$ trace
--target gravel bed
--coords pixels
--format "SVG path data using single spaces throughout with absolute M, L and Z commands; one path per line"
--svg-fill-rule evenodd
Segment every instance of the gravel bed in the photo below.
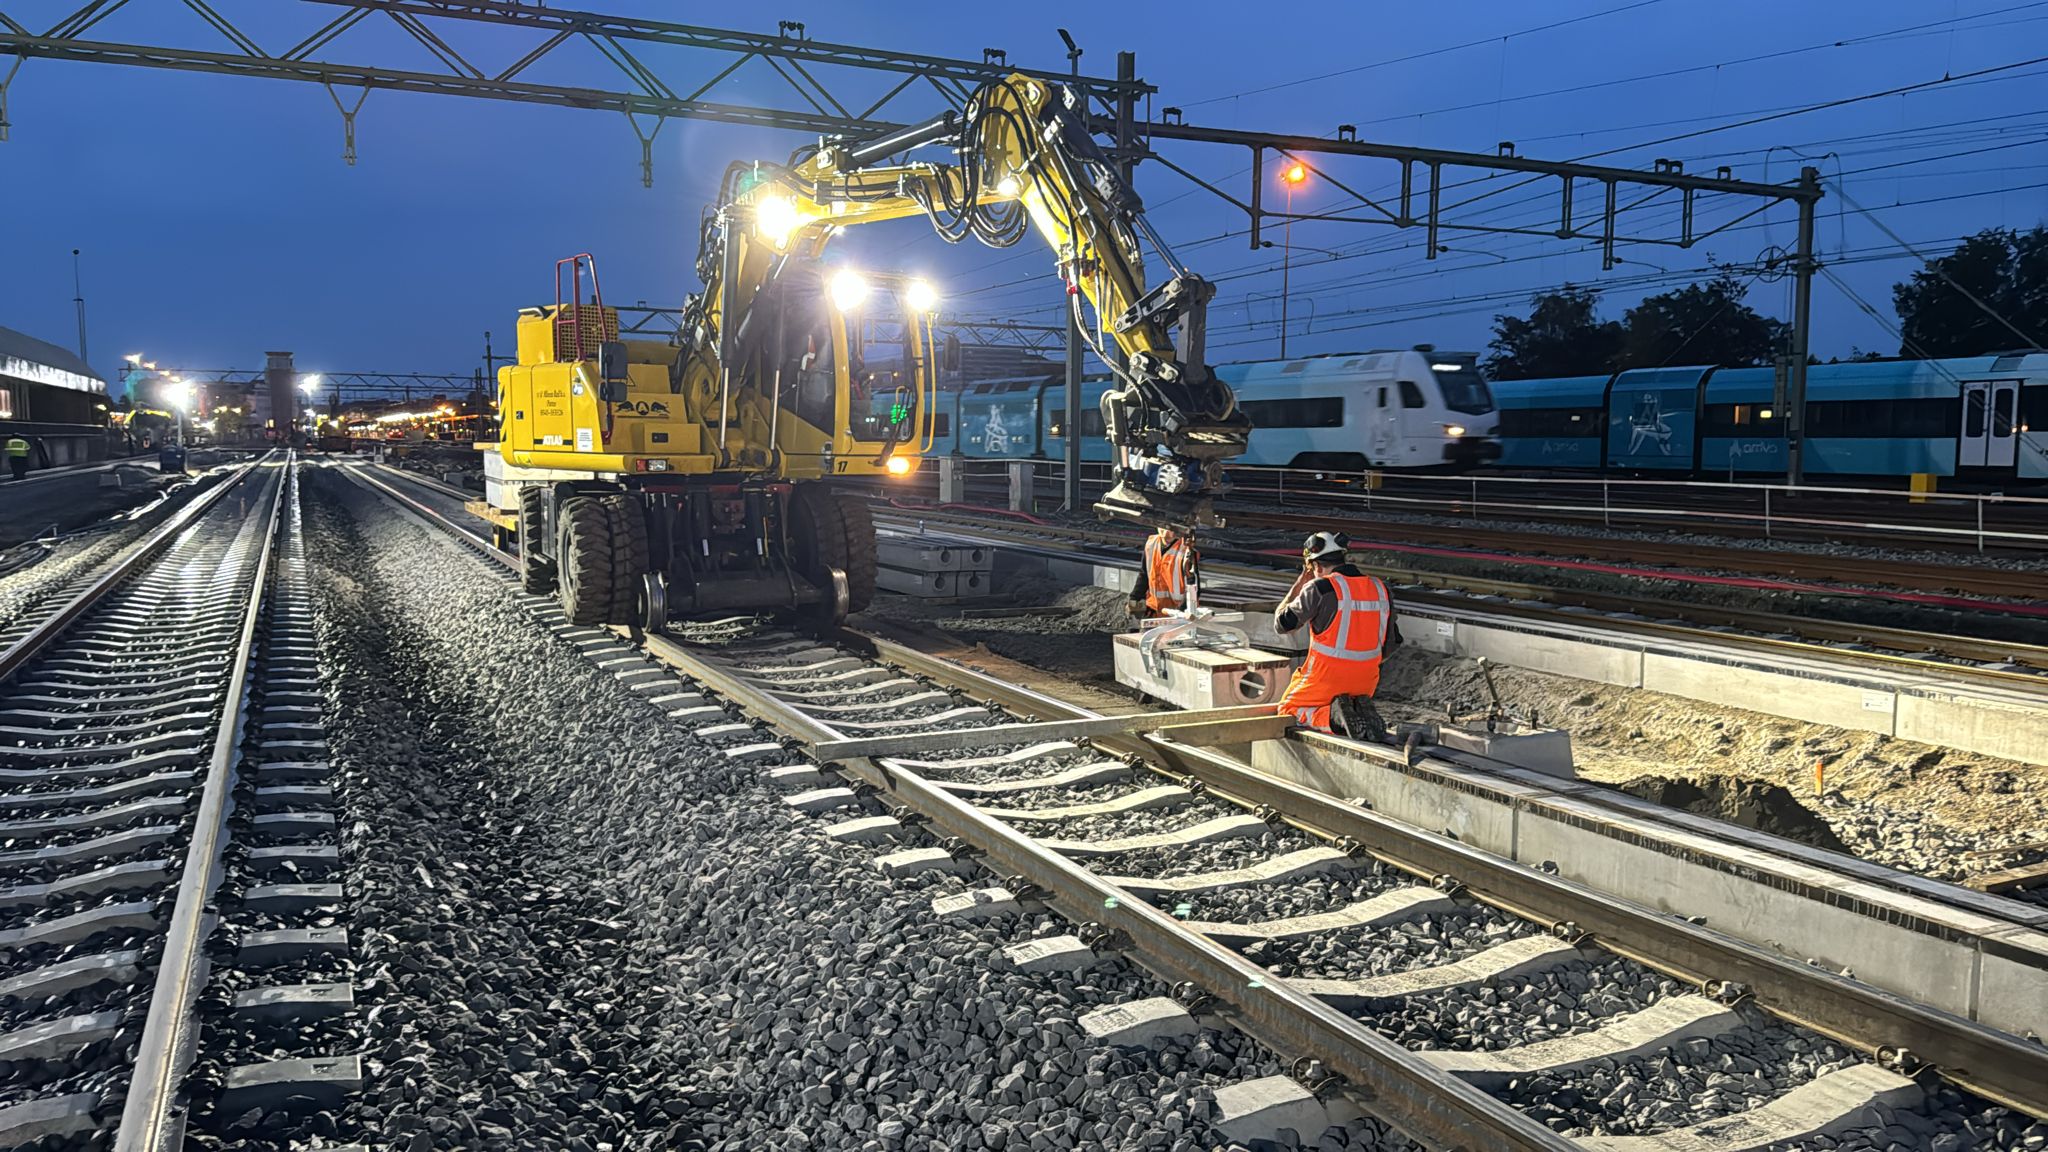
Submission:
M 1679 990 L 1677 985 L 1624 960 L 1612 957 L 1569 964 L 1529 976 L 1504 980 L 1493 986 L 1404 999 L 1363 1013 L 1359 1017 L 1387 1036 L 1413 1049 L 1496 1050 L 1593 1030 L 1611 1016 L 1640 1010 Z
M 1054 822 L 1030 822 L 1028 830 L 1035 838 L 1094 841 L 1174 831 L 1228 816 L 1248 815 L 1245 809 L 1212 801 L 1198 801 L 1170 811 L 1142 810 L 1068 819 Z
M 351 907 L 370 1086 L 339 1118 L 342 1137 L 417 1152 L 433 1148 L 665 1149 L 1212 1148 L 1223 1145 L 1205 1126 L 1214 1085 L 1279 1069 L 1274 1058 L 1227 1034 L 1168 1051 L 1110 1052 L 1082 1044 L 1073 1017 L 1100 1004 L 1165 990 L 1119 966 L 1077 980 L 1017 974 L 997 957 L 1003 943 L 1065 925 L 938 922 L 929 911 L 931 895 L 962 881 L 942 874 L 895 884 L 878 875 L 866 850 L 830 842 L 759 783 L 755 766 L 732 764 L 527 620 L 498 583 L 467 562 L 421 563 L 450 546 L 333 476 L 314 475 L 310 519 L 324 654 L 334 662 L 329 739 L 349 782 L 345 853 L 357 863 Z M 1351 1146 L 1372 1146 L 1379 1129 L 1360 1125 Z
M 1141 772 L 1124 781 L 1112 781 L 1086 786 L 1062 786 L 1034 789 L 1027 792 L 980 798 L 977 802 L 985 806 L 1030 811 L 1106 802 L 1137 791 L 1166 783 L 1165 779 Z M 1146 810 L 1157 820 L 1177 819 L 1179 813 L 1189 810 L 1187 805 L 1178 808 L 1166 807 Z M 943 775 L 945 780 L 968 779 L 965 775 Z M 1048 824 L 1031 823 L 1030 828 L 1053 827 Z M 933 773 L 935 779 L 941 774 Z
M 1182 896 L 1166 893 L 1153 898 L 1156 905 L 1186 919 L 1214 922 L 1253 923 L 1333 911 L 1412 883 L 1406 877 L 1383 871 L 1369 864 L 1352 869 L 1306 877 L 1288 882 L 1197 893 Z
M 1483 904 L 1462 903 L 1449 913 L 1379 926 L 1358 928 L 1306 937 L 1258 942 L 1243 951 L 1281 976 L 1364 979 L 1412 969 L 1440 966 L 1517 938 L 1541 934 L 1541 929 Z
M 1753 1008 L 1744 1005 L 1745 1026 L 1722 1036 L 1689 1038 L 1654 1056 L 1596 1062 L 1593 1066 L 1564 1073 L 1541 1073 L 1516 1079 L 1499 1096 L 1538 1121 L 1568 1135 L 1647 1135 L 1746 1111 L 1769 1102 L 1823 1074 L 1861 1062 L 1861 1058 L 1816 1035 L 1777 1024 Z
M 936 781 L 978 784 L 999 783 L 1047 777 L 1068 769 L 1115 759 L 1105 754 L 1082 751 L 1055 753 L 1016 762 L 954 767 L 943 765 L 917 768 L 918 773 Z M 979 797 L 979 801 L 998 806 L 1014 806 L 1010 794 L 1003 794 L 999 798 Z M 1041 794 L 1039 789 L 1017 794 L 1017 796 L 1036 796 Z M 1128 785 L 1124 781 L 1109 785 L 1121 789 Z M 1134 768 L 1132 778 L 1137 778 L 1140 773 Z M 1075 789 L 1063 788 L 1064 793 Z

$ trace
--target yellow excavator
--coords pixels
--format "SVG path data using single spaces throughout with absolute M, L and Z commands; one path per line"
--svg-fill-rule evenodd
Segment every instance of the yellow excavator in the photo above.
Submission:
M 981 87 L 963 109 L 874 139 L 825 138 L 782 164 L 734 163 L 703 222 L 696 270 L 706 288 L 688 299 L 673 340 L 623 340 L 587 254 L 558 262 L 555 305 L 524 310 L 518 321 L 518 363 L 499 370 L 498 441 L 486 449 L 489 504 L 516 529 L 525 589 L 556 592 L 571 621 L 661 627 L 673 616 L 791 609 L 830 622 L 866 607 L 874 592 L 876 548 L 866 503 L 834 486 L 845 477 L 907 477 L 930 445 L 940 355 L 931 332 L 937 293 L 922 280 L 876 282 L 826 256 L 828 240 L 853 225 L 922 215 L 951 243 L 971 237 L 1004 248 L 1034 229 L 1055 249 L 1057 269 L 1085 335 L 1120 381 L 1101 400 L 1117 476 L 1097 514 L 1147 524 L 1208 525 L 1223 460 L 1243 452 L 1250 428 L 1230 389 L 1209 371 L 1202 346 L 1212 285 L 1183 268 L 1145 221 L 1139 199 L 1092 137 L 1079 98 L 1060 85 L 1017 74 Z M 882 311 L 902 324 L 901 356 L 886 364 L 863 361 L 862 319 Z M 1159 253 L 1171 275 L 1147 289 L 1140 242 Z M 943 163 L 906 158 L 927 146 L 952 153 Z

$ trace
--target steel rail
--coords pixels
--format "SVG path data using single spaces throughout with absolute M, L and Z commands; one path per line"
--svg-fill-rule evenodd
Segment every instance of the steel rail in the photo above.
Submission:
M 1405 590 L 1400 599 L 1413 604 L 1611 630 L 1625 635 L 1648 633 L 1683 641 L 1739 645 L 1810 658 L 1877 664 L 1932 675 L 1971 679 L 2036 692 L 2048 686 L 2041 675 L 1932 660 L 1905 653 L 1945 651 L 1979 660 L 2048 667 L 2040 646 L 1762 613 L 1661 600 L 1650 600 L 1374 564 L 1369 569 L 1395 580 L 1515 599 L 1562 603 L 1603 611 L 1702 617 L 1749 631 L 1737 635 L 1697 625 L 1654 620 L 1599 619 L 1530 604 L 1504 603 L 1475 604 L 1463 597 Z M 875 511 L 876 524 L 902 526 L 911 521 L 957 524 L 985 535 L 986 542 L 1132 568 L 1135 564 L 1134 538 L 1060 525 L 1036 529 L 1047 537 L 1065 537 L 1073 543 L 1030 537 L 1032 530 L 960 514 L 888 508 Z M 1204 572 L 1284 587 L 1279 564 L 1270 568 L 1204 559 Z M 1760 634 L 1766 632 L 1799 634 L 1842 643 L 1860 643 L 1891 649 L 1883 652 L 1854 651 Z M 1257 552 L 1211 548 L 1204 552 L 1257 559 Z M 1087 542 L 1114 552 L 1110 556 L 1088 552 Z
M 1262 772 L 1210 750 L 1187 748 L 1150 735 L 1094 740 L 1100 748 L 1141 757 L 1171 778 L 1195 782 L 1251 810 L 1276 809 L 1294 827 L 1346 847 L 1357 845 L 1374 859 L 1432 883 L 1449 877 L 1468 895 L 1519 917 L 1583 934 L 1603 948 L 1703 988 L 1739 986 L 1750 990 L 1759 1008 L 1885 1060 L 1922 1061 L 1953 1082 L 1992 1101 L 2035 1116 L 2048 1116 L 2048 1047 L 1767 951 L 1746 942 L 1407 825 Z M 1082 720 L 1096 713 L 887 639 L 850 633 L 840 639 L 876 658 L 1017 713 Z M 1406 762 L 1392 751 L 1345 744 L 1345 751 Z M 1293 739 L 1330 740 L 1327 736 L 1296 734 Z
M 257 634 L 267 593 L 282 504 L 295 467 L 295 455 L 287 450 L 263 524 L 261 544 L 212 753 L 158 968 L 114 1147 L 115 1152 L 171 1152 L 182 1145 L 185 1119 L 179 1097 L 185 1072 L 198 1046 L 198 1023 L 192 1009 L 207 980 L 208 965 L 203 947 L 217 920 L 210 902 L 222 876 L 229 796 L 244 725 L 244 708 Z
M 166 548 L 184 530 L 270 458 L 270 452 L 250 462 L 176 512 L 147 537 L 104 568 L 89 585 L 75 594 L 56 612 L 0 654 L 0 682 L 4 682 L 41 653 L 85 613 Z
M 983 857 L 997 875 L 1018 877 L 1077 925 L 1096 925 L 1119 934 L 1117 948 L 1168 983 L 1190 982 L 1225 1007 L 1217 1013 L 1279 1054 L 1317 1059 L 1341 1078 L 1340 1091 L 1408 1135 L 1434 1148 L 1565 1152 L 1578 1146 L 1460 1079 L 1430 1067 L 1406 1049 L 1230 949 L 1192 931 L 1149 904 L 884 758 L 834 761 L 839 768 L 920 814 L 940 838 L 957 838 Z M 652 635 L 640 638 L 649 654 L 687 673 L 701 685 L 810 746 L 843 738 L 841 733 L 725 669 L 700 661 L 675 640 Z

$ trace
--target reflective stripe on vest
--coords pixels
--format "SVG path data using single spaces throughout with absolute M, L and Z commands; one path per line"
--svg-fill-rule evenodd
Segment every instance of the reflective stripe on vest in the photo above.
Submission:
M 30 445 L 26 440 L 15 438 L 7 441 L 7 451 L 10 456 L 27 456 L 30 451 Z
M 1375 577 L 1334 574 L 1326 578 L 1338 595 L 1337 611 L 1328 627 L 1312 635 L 1310 651 L 1332 659 L 1350 661 L 1379 660 L 1391 614 L 1384 585 Z M 1359 632 L 1358 641 L 1365 641 L 1364 628 L 1358 622 L 1361 615 L 1370 612 L 1374 617 L 1369 648 L 1353 647 L 1354 626 Z

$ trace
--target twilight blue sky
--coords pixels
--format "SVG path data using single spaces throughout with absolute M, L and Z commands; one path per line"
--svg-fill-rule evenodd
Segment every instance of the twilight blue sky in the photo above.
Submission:
M 0 144 L 0 323 L 68 346 L 75 341 L 69 250 L 83 248 L 92 362 L 109 375 L 130 350 L 188 368 L 260 368 L 264 349 L 294 349 L 302 370 L 470 371 L 486 328 L 507 348 L 516 307 L 552 298 L 552 260 L 582 249 L 597 253 L 611 302 L 675 303 L 691 288 L 697 217 L 729 160 L 784 157 L 800 138 L 701 122 L 671 121 L 657 137 L 655 187 L 641 188 L 633 131 L 616 115 L 432 96 L 372 93 L 358 120 L 359 163 L 343 165 L 341 120 L 327 92 L 313 85 L 29 60 L 10 89 L 11 140 Z M 1906 241 L 1936 250 L 1986 225 L 2034 226 L 2048 216 L 2048 62 L 1962 79 L 1964 73 L 2048 57 L 2048 3 L 2023 0 L 1562 0 L 1401 5 L 1305 0 L 1265 9 L 1239 3 L 978 5 L 785 0 L 759 10 L 650 0 L 587 0 L 607 12 L 772 31 L 777 19 L 803 20 L 814 38 L 970 59 L 1001 46 L 1015 63 L 1064 68 L 1056 25 L 1075 32 L 1089 73 L 1111 73 L 1118 49 L 1136 50 L 1139 72 L 1196 123 L 1327 136 L 1343 121 L 1382 141 L 1484 151 L 1512 139 L 1523 155 L 1566 159 L 1617 149 L 1602 162 L 1641 167 L 1669 155 L 1698 172 L 1726 162 L 1747 179 L 1792 179 L 1799 153 L 1838 153 L 1819 166 Z M 1316 221 L 1293 229 L 1291 353 L 1429 343 L 1482 348 L 1495 312 L 1520 309 L 1527 293 L 1568 280 L 1604 287 L 1610 314 L 1712 260 L 1745 262 L 1792 237 L 1790 207 L 1781 207 L 1691 251 L 1637 246 L 1608 274 L 1589 243 L 1446 233 L 1450 254 L 1424 262 L 1421 232 Z M 1190 266 L 1221 284 L 1212 316 L 1212 361 L 1274 355 L 1280 250 L 1249 251 L 1241 213 L 1156 163 L 1138 175 L 1155 223 Z M 1008 252 L 939 244 L 921 222 L 903 222 L 849 235 L 853 259 L 935 276 L 958 314 L 1051 321 L 1059 305 L 1047 251 L 1033 239 Z M 1891 322 L 1889 286 L 1915 263 L 1833 194 L 1824 204 L 1823 253 L 1846 286 Z M 92 31 L 95 38 L 219 50 L 224 41 L 175 0 L 136 0 Z M 1816 284 L 1815 351 L 1896 350 L 1897 340 L 1825 277 Z M 266 50 L 281 52 L 337 10 L 295 0 L 218 0 Z M 1499 180 L 1458 189 L 1467 221 L 1545 225 L 1556 219 L 1555 196 Z M 348 31 L 322 58 L 431 71 L 426 51 L 381 17 Z M 514 29 L 436 25 L 487 71 L 521 57 L 536 38 Z M 1248 155 L 1236 149 L 1162 142 L 1161 153 L 1245 196 Z M 1657 138 L 1947 76 L 1948 84 L 1648 147 Z M 586 46 L 566 46 L 527 79 L 610 86 L 623 81 Z M 709 79 L 725 58 L 650 48 L 645 58 L 677 89 Z M 757 60 L 707 98 L 789 101 L 782 81 Z M 0 11 L 38 30 L 68 14 L 73 0 L 0 0 Z M 1363 192 L 1389 188 L 1391 165 L 1328 160 L 1330 175 Z M 880 94 L 889 78 L 819 73 L 842 97 Z M 1337 211 L 1343 195 L 1315 179 L 1296 196 L 1299 211 Z M 1788 284 L 1756 283 L 1750 302 L 1772 315 L 1789 313 Z M 1637 227 L 1670 227 L 1677 209 L 1663 202 L 1636 210 Z M 889 111 L 907 121 L 938 105 L 903 97 Z M 1703 224 L 1745 210 L 1702 202 Z

